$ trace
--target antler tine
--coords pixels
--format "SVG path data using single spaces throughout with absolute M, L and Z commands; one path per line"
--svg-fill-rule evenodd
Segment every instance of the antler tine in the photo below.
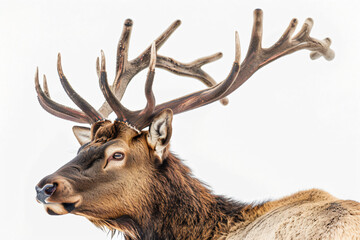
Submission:
M 129 68 L 128 56 L 128 52 L 132 27 L 133 23 L 131 19 L 127 19 L 124 24 L 123 30 L 117 47 L 116 66 L 116 72 L 115 70 L 116 76 L 113 85 L 113 90 L 118 89 L 116 88 L 121 87 L 121 74 L 124 72 L 125 68 Z M 125 87 L 126 88 L 127 84 Z
M 241 58 L 241 53 L 240 40 L 239 35 L 237 31 L 235 31 L 235 62 L 239 64 L 240 64 Z
M 99 59 L 97 56 L 96 63 L 96 70 L 98 78 L 100 78 L 100 70 Z
M 88 115 L 91 120 L 92 123 L 103 120 L 104 119 L 102 115 L 97 111 L 87 102 L 79 95 L 76 93 L 67 80 L 63 72 L 61 64 L 61 56 L 59 52 L 58 57 L 57 67 L 58 69 L 58 74 L 62 85 L 65 91 L 72 101 L 87 115 Z
M 47 80 L 45 74 L 43 76 L 43 83 L 44 93 L 49 99 L 50 97 L 50 95 L 47 83 Z
M 44 76 L 43 82 L 44 88 L 44 92 L 42 89 L 39 83 L 38 68 L 37 68 L 35 76 L 35 87 L 40 105 L 48 112 L 54 115 L 63 119 L 72 121 L 80 123 L 88 123 L 91 121 L 88 116 L 84 114 L 84 113 L 66 106 L 57 103 L 53 101 L 50 97 L 49 91 L 48 90 L 47 83 L 45 75 Z
M 263 14 L 262 10 L 258 9 L 257 8 L 254 12 L 254 17 L 253 28 L 250 42 L 247 55 L 246 58 L 248 58 L 248 56 L 252 54 L 257 53 L 262 50 L 262 44 L 263 24 Z
M 116 62 L 117 62 L 116 71 L 116 76 L 113 84 L 111 88 L 118 99 L 121 100 L 128 84 L 135 75 L 149 65 L 151 47 L 148 47 L 141 55 L 129 62 L 127 58 L 131 31 L 133 22 L 129 19 L 127 19 L 124 24 L 124 28 L 119 41 Z M 218 59 L 222 56 L 221 52 L 198 60 L 191 63 L 185 64 L 168 57 L 158 56 L 156 66 L 177 74 L 185 76 L 193 77 L 199 80 L 209 87 L 216 85 L 216 81 L 200 68 L 204 65 Z M 168 27 L 155 41 L 155 46 L 158 50 L 177 28 L 181 24 L 181 20 L 177 20 Z M 106 101 L 99 110 L 105 118 L 113 111 Z M 221 103 L 225 105 L 228 103 L 228 99 L 222 99 Z M 99 68 L 97 62 L 97 72 L 99 77 Z
M 151 57 L 150 62 L 149 69 L 145 85 L 145 94 L 147 101 L 146 107 L 139 114 L 135 120 L 136 123 L 134 125 L 140 129 L 144 128 L 146 125 L 146 121 L 143 121 L 149 118 L 153 112 L 155 108 L 155 98 L 152 89 L 153 82 L 155 73 L 156 57 L 156 51 L 155 42 L 153 42 L 151 49 Z
M 147 100 L 147 104 L 145 108 L 140 114 L 141 115 L 147 116 L 151 115 L 155 108 L 155 98 L 152 89 L 153 82 L 155 73 L 156 57 L 156 51 L 155 42 L 153 42 L 151 49 L 151 56 L 147 78 L 145 85 L 145 95 Z
M 134 119 L 136 116 L 131 111 L 124 107 L 116 97 L 111 90 L 107 80 L 107 73 L 105 67 L 105 56 L 102 50 L 101 52 L 101 66 L 99 82 L 100 87 L 106 100 L 117 116 L 119 120 L 128 122 L 127 121 L 130 119 Z
M 156 58 L 156 47 L 155 42 L 153 42 L 151 48 L 151 55 L 149 67 L 149 71 L 153 71 L 155 70 L 156 60 L 157 56 Z
M 298 23 L 298 20 L 295 18 L 294 18 L 290 21 L 289 25 L 280 38 L 274 45 L 275 46 L 280 45 L 282 42 L 289 41 L 289 40 L 295 31 Z

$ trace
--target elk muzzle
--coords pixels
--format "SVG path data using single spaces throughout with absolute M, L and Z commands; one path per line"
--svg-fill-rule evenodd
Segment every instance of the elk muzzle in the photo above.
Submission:
M 76 205 L 80 203 L 80 196 L 74 193 L 72 186 L 69 181 L 62 177 L 51 175 L 49 175 L 39 182 L 39 184 L 35 187 L 36 193 L 36 200 L 44 205 L 44 207 L 48 214 L 53 215 L 60 215 L 69 213 L 74 210 Z

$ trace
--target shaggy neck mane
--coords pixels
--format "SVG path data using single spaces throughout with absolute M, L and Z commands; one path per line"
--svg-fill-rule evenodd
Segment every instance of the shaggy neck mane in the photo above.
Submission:
M 152 200 L 152 205 L 135 216 L 122 216 L 116 219 L 102 220 L 90 220 L 96 225 L 102 228 L 106 227 L 114 234 L 118 231 L 122 232 L 127 240 L 139 239 L 216 239 L 231 231 L 232 227 L 244 224 L 250 220 L 256 218 L 262 205 L 255 206 L 239 203 L 221 196 L 215 195 L 198 180 L 192 176 L 190 169 L 186 166 L 177 158 L 173 155 L 169 154 L 157 171 L 157 175 L 154 180 Z

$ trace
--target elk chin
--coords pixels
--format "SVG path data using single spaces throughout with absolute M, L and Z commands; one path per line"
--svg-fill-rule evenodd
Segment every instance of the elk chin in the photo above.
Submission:
M 47 202 L 49 203 L 44 204 L 45 211 L 50 215 L 62 215 L 70 213 L 74 213 L 75 209 L 80 205 L 81 201 L 81 197 L 80 196 L 71 197 L 69 200 L 69 202 L 58 202 L 52 201 L 50 198 Z
M 69 213 L 61 203 L 49 203 L 44 205 L 45 211 L 50 215 L 63 215 Z

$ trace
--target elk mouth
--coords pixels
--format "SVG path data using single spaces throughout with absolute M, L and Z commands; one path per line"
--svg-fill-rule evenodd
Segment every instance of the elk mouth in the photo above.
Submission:
M 49 215 L 62 215 L 70 213 L 76 208 L 76 204 L 79 202 L 74 202 L 76 203 L 50 203 L 44 204 L 44 207 L 46 211 Z
M 46 212 L 50 215 L 62 215 L 70 213 L 79 205 L 79 201 L 78 201 L 71 203 L 64 203 L 48 202 L 44 204 L 44 203 L 38 201 L 38 202 L 43 204 L 44 207 Z

